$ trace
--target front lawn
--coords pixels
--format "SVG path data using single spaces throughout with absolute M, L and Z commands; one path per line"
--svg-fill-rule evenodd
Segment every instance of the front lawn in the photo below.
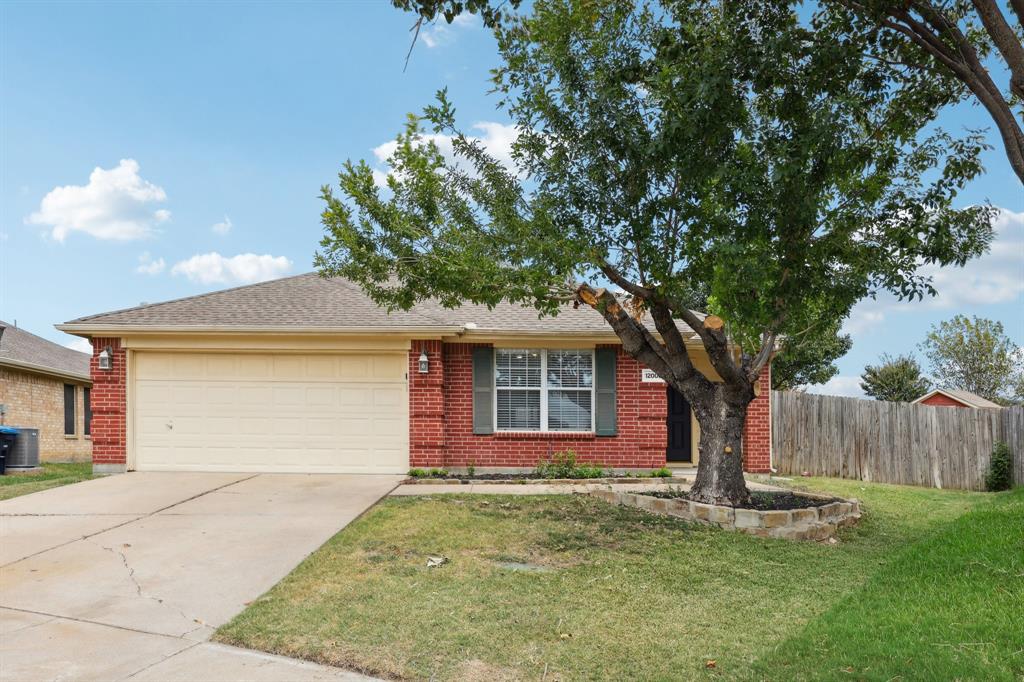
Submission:
M 35 474 L 10 474 L 0 477 L 0 500 L 11 498 L 93 478 L 91 462 L 81 462 L 59 463 L 45 462 L 41 464 L 43 471 Z
M 695 526 L 578 496 L 449 496 L 389 498 L 339 534 L 218 633 L 220 641 L 352 668 L 383 676 L 448 679 L 854 679 L 1014 679 L 1024 673 L 1024 490 L 996 495 L 817 480 L 809 481 L 814 490 L 861 498 L 866 512 L 859 526 L 844 530 L 837 546 L 770 540 Z M 451 559 L 438 569 L 425 567 L 430 555 Z

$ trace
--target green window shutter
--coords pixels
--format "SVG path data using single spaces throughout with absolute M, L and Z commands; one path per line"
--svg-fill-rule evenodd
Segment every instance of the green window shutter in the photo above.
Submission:
M 616 350 L 612 348 L 598 348 L 595 352 L 595 431 L 597 436 L 617 436 L 616 401 Z
M 478 347 L 473 349 L 472 360 L 473 413 L 473 433 L 479 435 L 494 434 L 494 403 L 493 399 L 494 385 L 494 360 L 493 347 Z

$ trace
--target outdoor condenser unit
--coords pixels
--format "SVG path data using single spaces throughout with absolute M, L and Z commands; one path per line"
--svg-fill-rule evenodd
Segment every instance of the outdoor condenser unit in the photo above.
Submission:
M 6 469 L 27 469 L 39 467 L 39 429 L 31 428 L 13 427 L 19 430 L 13 447 L 8 453 L 6 465 Z

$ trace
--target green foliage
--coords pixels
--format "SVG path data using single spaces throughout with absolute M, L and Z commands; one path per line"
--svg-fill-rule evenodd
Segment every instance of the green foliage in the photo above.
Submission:
M 883 353 L 880 365 L 868 365 L 861 376 L 860 388 L 869 396 L 873 397 L 877 400 L 897 402 L 910 402 L 923 395 L 931 388 L 930 381 L 922 375 L 922 371 L 916 359 L 910 355 L 893 357 Z
M 839 370 L 835 362 L 849 351 L 852 346 L 852 340 L 849 334 L 840 334 L 842 320 L 835 320 L 821 328 L 816 328 L 799 337 L 786 338 L 781 342 L 779 352 L 772 361 L 771 376 L 773 390 L 792 390 L 810 384 L 823 384 L 837 374 Z
M 959 315 L 933 326 L 920 347 L 929 360 L 931 373 L 941 387 L 966 390 L 993 401 L 1003 403 L 1024 399 L 1024 351 L 1009 338 L 1000 322 L 974 316 Z
M 603 466 L 577 462 L 577 455 L 572 449 L 555 453 L 548 459 L 540 459 L 533 472 L 541 478 L 558 479 L 573 479 L 602 478 L 607 474 Z
M 990 491 L 1001 491 L 1010 489 L 1013 484 L 1013 458 L 1009 446 L 1004 442 L 1000 441 L 995 443 L 991 456 L 989 468 L 986 473 L 985 482 L 986 489 Z
M 471 477 L 475 475 L 475 464 L 471 461 L 467 466 L 467 475 Z
M 449 472 L 445 469 L 441 468 L 432 468 L 427 472 L 427 476 L 431 478 L 446 478 L 449 476 Z
M 661 467 L 661 468 L 654 470 L 650 472 L 650 476 L 656 478 L 671 478 L 673 474 L 672 470 L 667 467 Z
M 421 468 L 411 468 L 408 472 L 408 476 L 414 478 L 420 478 L 425 477 L 428 475 L 427 471 Z
M 466 300 L 493 305 L 506 298 L 554 314 L 579 281 L 600 284 L 612 273 L 651 289 L 678 313 L 698 290 L 705 293 L 747 351 L 756 351 L 770 334 L 795 337 L 810 327 L 841 320 L 859 298 L 882 289 L 908 299 L 934 293 L 929 281 L 916 271 L 921 263 L 960 264 L 983 251 L 991 237 L 988 207 L 954 210 L 950 203 L 959 188 L 980 172 L 981 135 L 956 139 L 941 131 L 924 130 L 949 93 L 913 90 L 890 80 L 890 66 L 862 57 L 864 45 L 856 39 L 832 40 L 819 16 L 802 26 L 790 6 L 750 1 L 735 3 L 683 0 L 654 7 L 625 0 L 602 3 L 537 0 L 530 13 L 495 27 L 502 64 L 495 72 L 494 87 L 519 133 L 511 151 L 517 168 L 507 168 L 475 139 L 461 133 L 445 92 L 399 135 L 386 188 L 378 187 L 369 164 L 347 162 L 340 175 L 341 196 L 323 187 L 325 235 L 315 262 L 322 273 L 355 279 L 380 305 L 403 309 L 430 297 L 452 307 Z M 427 134 L 451 135 L 455 160 L 447 160 Z
M 464 12 L 479 15 L 482 19 L 485 26 L 491 27 L 496 25 L 502 20 L 502 7 L 513 10 L 519 6 L 522 0 L 503 0 L 496 2 L 489 0 L 391 0 L 393 6 L 404 11 L 415 12 L 424 21 L 433 21 L 442 16 L 447 23 L 452 23 L 458 15 Z

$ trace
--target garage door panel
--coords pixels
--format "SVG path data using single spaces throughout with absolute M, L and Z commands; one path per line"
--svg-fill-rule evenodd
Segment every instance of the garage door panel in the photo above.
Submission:
M 139 470 L 402 472 L 408 465 L 408 407 L 405 354 L 329 355 L 271 355 L 177 354 L 140 351 L 135 354 L 133 393 L 134 465 Z

